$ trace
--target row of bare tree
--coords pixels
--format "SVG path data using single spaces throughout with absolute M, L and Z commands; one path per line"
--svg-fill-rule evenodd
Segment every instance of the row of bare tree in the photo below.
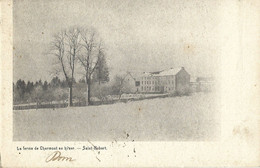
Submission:
M 96 69 L 101 63 L 105 56 L 104 51 L 104 47 L 100 38 L 97 34 L 94 29 L 87 29 L 75 27 L 70 29 L 61 31 L 54 35 L 53 40 L 51 44 L 51 50 L 50 54 L 54 56 L 56 61 L 55 68 L 56 72 L 61 72 L 64 76 L 66 81 L 69 88 L 69 106 L 73 106 L 72 96 L 73 98 L 73 81 L 75 78 L 75 70 L 76 64 L 80 65 L 82 71 L 85 77 L 87 90 L 86 95 L 86 103 L 89 104 L 90 102 L 90 96 L 92 77 L 93 73 Z

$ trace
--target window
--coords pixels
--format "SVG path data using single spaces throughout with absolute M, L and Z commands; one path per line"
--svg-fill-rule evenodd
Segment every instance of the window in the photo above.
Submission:
M 140 81 L 136 81 L 135 84 L 135 86 L 140 86 Z

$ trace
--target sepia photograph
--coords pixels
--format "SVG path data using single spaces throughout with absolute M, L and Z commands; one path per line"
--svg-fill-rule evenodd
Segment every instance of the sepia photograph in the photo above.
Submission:
M 13 1 L 13 28 L 14 32 L 13 43 L 13 128 L 13 141 L 110 141 L 114 140 L 151 141 L 217 141 L 220 134 L 220 113 L 217 108 L 217 74 L 220 51 L 218 42 L 219 32 L 218 28 L 220 17 L 216 7 L 217 1 L 100 1 L 80 0 L 74 1 L 56 0 L 20 1 Z
M 0 167 L 209 167 L 256 167 L 260 165 L 259 150 L 260 73 L 259 69 L 260 1 L 254 0 L 136 0 L 0 0 L 0 7 L 0 74 L 0 126 Z

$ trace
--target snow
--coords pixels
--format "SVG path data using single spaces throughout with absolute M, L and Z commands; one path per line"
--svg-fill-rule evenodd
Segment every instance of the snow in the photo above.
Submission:
M 183 68 L 170 68 L 172 69 L 165 70 L 161 72 L 159 74 L 153 75 L 156 76 L 164 76 L 175 75 Z
M 76 107 L 53 109 L 24 110 L 20 111 L 14 111 L 14 140 L 33 141 L 84 141 L 88 140 L 95 141 L 110 141 L 114 140 L 131 141 L 162 141 L 167 140 L 171 141 L 176 140 L 215 140 L 219 133 L 219 113 L 215 107 L 215 97 L 213 93 L 202 93 L 189 96 L 160 98 L 107 105 L 80 107 Z

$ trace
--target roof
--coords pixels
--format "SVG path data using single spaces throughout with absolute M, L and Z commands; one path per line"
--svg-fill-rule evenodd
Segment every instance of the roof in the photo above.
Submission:
M 163 71 L 158 71 L 154 72 L 149 72 L 152 74 L 158 74 L 162 72 Z
M 125 77 L 125 79 L 128 75 L 129 76 L 133 79 L 136 80 L 138 80 L 138 78 L 145 76 L 151 76 L 151 74 L 146 72 L 128 72 L 130 71 L 126 72 Z
M 175 75 L 180 71 L 185 68 L 181 67 L 177 67 L 179 68 L 171 68 L 166 70 L 151 72 L 140 72 L 142 73 L 138 72 L 140 73 L 134 72 L 127 72 L 127 76 L 129 74 L 132 78 L 136 80 L 138 78 L 142 77 L 157 76 L 164 76 Z
M 199 82 L 210 82 L 214 81 L 214 77 L 198 77 L 197 80 Z
M 193 76 L 190 77 L 190 82 L 195 82 L 193 83 L 197 82 L 197 77 Z
M 136 80 L 136 79 L 141 77 L 150 75 L 150 74 L 142 72 L 127 72 L 127 74 L 129 74 L 132 78 Z
M 182 71 L 182 67 L 178 68 L 173 68 L 166 70 L 164 70 L 157 74 L 154 74 L 154 76 L 163 76 L 176 75 L 181 69 Z
M 124 77 L 124 80 L 127 76 L 131 76 L 129 77 L 133 79 L 135 80 L 135 79 L 131 73 L 129 72 L 127 72 Z

